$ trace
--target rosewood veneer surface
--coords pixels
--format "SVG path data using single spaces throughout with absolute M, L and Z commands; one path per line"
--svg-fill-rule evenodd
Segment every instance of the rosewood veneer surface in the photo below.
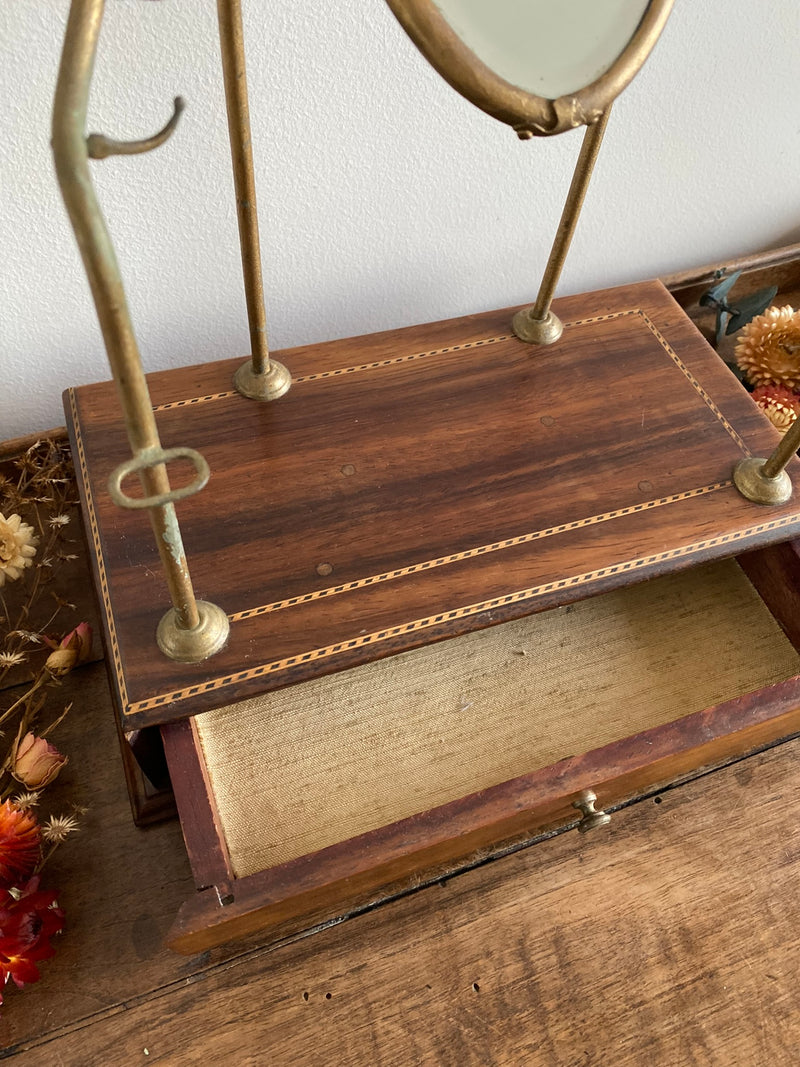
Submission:
M 206 490 L 177 506 L 197 595 L 222 605 L 232 622 L 226 649 L 199 666 L 171 663 L 154 646 L 155 627 L 169 604 L 146 514 L 122 511 L 110 502 L 105 486 L 109 472 L 129 455 L 113 385 L 109 383 L 69 390 L 66 399 L 99 589 L 104 603 L 112 675 L 125 729 L 175 719 L 590 595 L 697 562 L 788 539 L 800 532 L 796 502 L 768 509 L 744 501 L 731 483 L 731 468 L 742 456 L 769 454 L 777 435 L 660 283 L 649 282 L 557 301 L 555 308 L 568 325 L 561 343 L 545 348 L 526 346 L 511 335 L 509 309 L 278 353 L 293 373 L 294 385 L 285 398 L 267 405 L 245 400 L 232 390 L 231 376 L 242 358 L 149 375 L 150 386 L 164 446 L 189 445 L 204 454 L 213 472 Z

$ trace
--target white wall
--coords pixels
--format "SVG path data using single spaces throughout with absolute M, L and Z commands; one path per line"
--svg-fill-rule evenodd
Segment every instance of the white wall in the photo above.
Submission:
M 517 303 L 533 298 L 567 188 L 581 133 L 521 143 L 510 130 L 469 106 L 428 68 L 381 0 L 244 0 L 268 317 L 272 349 Z M 800 4 L 795 0 L 677 0 L 669 25 L 648 63 L 616 106 L 561 287 L 563 294 L 614 284 L 800 239 Z M 148 135 L 163 123 L 178 92 L 188 101 L 181 127 L 168 145 L 149 155 L 93 163 L 98 193 L 114 235 L 146 369 L 244 355 L 248 349 L 213 0 L 112 0 L 107 8 L 91 102 L 89 128 L 120 139 Z M 49 154 L 49 114 L 68 0 L 4 0 L 0 6 L 0 439 L 63 423 L 59 394 L 65 386 L 109 377 L 89 291 L 56 186 Z

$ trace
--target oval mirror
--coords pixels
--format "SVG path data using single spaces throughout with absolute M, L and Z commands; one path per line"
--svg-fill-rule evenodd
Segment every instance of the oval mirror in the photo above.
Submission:
M 521 137 L 556 134 L 577 126 L 594 124 L 636 74 L 656 42 L 671 9 L 672 0 L 537 0 L 386 0 L 391 9 L 424 56 L 455 89 L 485 112 L 513 127 Z

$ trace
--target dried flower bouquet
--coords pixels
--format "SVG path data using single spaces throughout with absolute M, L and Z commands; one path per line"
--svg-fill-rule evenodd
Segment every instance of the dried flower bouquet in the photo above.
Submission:
M 71 709 L 56 698 L 62 678 L 91 655 L 92 637 L 89 623 L 70 620 L 66 634 L 63 628 L 76 606 L 54 589 L 59 568 L 76 558 L 68 535 L 76 504 L 74 480 L 67 443 L 49 439 L 38 441 L 0 471 L 0 685 L 21 671 L 28 677 L 24 684 L 5 690 L 0 706 L 0 991 L 11 979 L 19 988 L 39 979 L 38 963 L 54 954 L 51 938 L 63 928 L 64 914 L 57 904 L 57 893 L 41 887 L 41 871 L 55 848 L 78 827 L 79 808 L 60 814 L 41 815 L 42 793 L 56 778 L 68 760 L 48 738 Z

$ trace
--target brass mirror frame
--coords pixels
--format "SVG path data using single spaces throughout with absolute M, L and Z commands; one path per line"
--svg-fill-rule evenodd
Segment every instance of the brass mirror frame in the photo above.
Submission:
M 637 73 L 654 46 L 669 16 L 674 0 L 652 0 L 628 44 L 608 70 L 596 80 L 576 92 L 552 100 L 538 96 L 507 82 L 481 61 L 453 30 L 433 0 L 385 0 L 412 40 L 430 63 L 455 90 L 489 115 L 511 126 L 522 139 L 554 135 L 579 126 L 594 124 Z

